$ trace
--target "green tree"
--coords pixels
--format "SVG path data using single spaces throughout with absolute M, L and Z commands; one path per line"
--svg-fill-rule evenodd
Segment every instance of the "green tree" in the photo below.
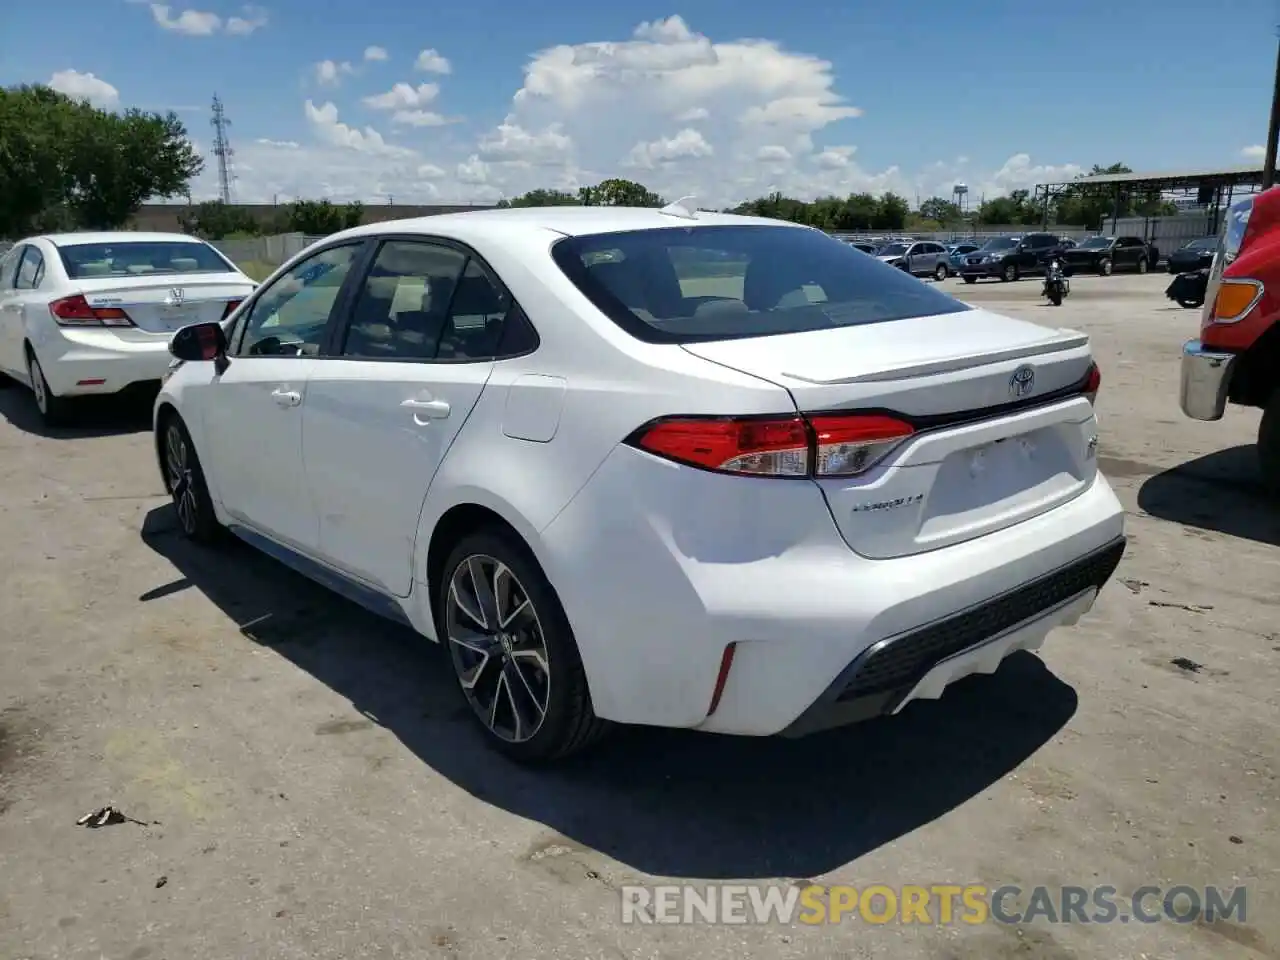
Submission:
M 286 208 L 280 222 L 285 232 L 298 232 L 310 235 L 327 235 L 360 224 L 365 210 L 359 202 L 336 205 L 325 199 L 320 201 L 299 200 L 292 203 Z
M 14 236 L 39 230 L 71 227 L 122 228 L 145 200 L 187 194 L 190 181 L 202 169 L 202 162 L 187 138 L 185 128 L 174 114 L 161 115 L 131 109 L 119 114 L 94 108 L 86 101 L 77 101 L 42 86 L 20 86 L 0 90 L 0 234 Z
M 507 201 L 503 201 L 499 206 L 520 207 L 536 207 L 578 205 L 580 201 L 576 194 L 560 190 L 544 189 L 536 189 Z
M 189 208 L 178 216 L 179 223 L 185 232 L 211 240 L 219 240 L 233 234 L 258 235 L 263 227 L 246 208 L 217 201 L 206 201 Z
M 960 207 L 954 202 L 938 197 L 932 197 L 920 203 L 919 214 L 923 219 L 935 221 L 941 224 L 946 225 L 957 223 L 962 219 L 962 213 Z
M 887 192 L 879 198 L 878 207 L 872 223 L 872 227 L 879 230 L 900 230 L 905 227 L 906 219 L 911 207 L 906 199 L 892 192 Z
M 595 186 L 579 188 L 579 201 L 583 206 L 598 206 L 662 207 L 665 201 L 640 183 L 623 179 L 611 178 L 602 181 Z

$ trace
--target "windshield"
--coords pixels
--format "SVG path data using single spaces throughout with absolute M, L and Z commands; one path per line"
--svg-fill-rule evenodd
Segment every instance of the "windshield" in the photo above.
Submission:
M 1212 252 L 1216 248 L 1218 241 L 1216 237 L 1206 237 L 1193 240 L 1185 245 L 1184 249 L 1194 251 L 1199 251 Z
M 666 228 L 565 238 L 554 245 L 551 254 L 562 271 L 603 313 L 641 341 L 669 343 L 775 335 L 884 322 L 912 317 L 964 312 L 972 308 L 893 267 L 862 255 L 818 231 L 791 227 L 751 225 Z
M 1080 244 L 1079 249 L 1104 249 L 1110 247 L 1114 241 L 1110 238 L 1104 237 L 1092 237 L 1087 239 Z
M 98 277 L 213 273 L 233 272 L 235 268 L 209 245 L 198 241 L 119 241 L 121 242 L 76 244 L 60 246 L 59 252 L 70 279 Z
M 986 242 L 981 249 L 989 251 L 995 251 L 1015 248 L 1019 242 L 1013 238 L 994 238 Z
M 903 243 L 892 243 L 878 249 L 878 255 L 883 256 L 899 256 L 907 252 L 908 245 Z

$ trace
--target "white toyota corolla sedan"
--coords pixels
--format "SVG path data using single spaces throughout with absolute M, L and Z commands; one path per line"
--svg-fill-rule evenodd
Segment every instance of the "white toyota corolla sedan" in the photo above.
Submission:
M 1037 648 L 1051 629 L 1076 622 L 1114 571 L 1124 550 L 1123 510 L 1097 466 L 1094 400 L 1100 380 L 1087 337 L 977 310 L 816 230 L 775 221 L 702 212 L 675 203 L 666 209 L 556 208 L 472 212 L 363 226 L 331 236 L 281 268 L 224 322 L 189 326 L 173 336 L 174 367 L 155 404 L 156 454 L 185 535 L 206 541 L 225 529 L 336 590 L 447 645 L 462 691 L 493 743 L 524 762 L 560 758 L 594 741 L 612 721 L 747 735 L 796 734 L 898 710 L 972 672 L 992 672 L 1011 651 Z
M 222 319 L 251 292 L 255 284 L 212 246 L 196 238 L 179 234 L 117 232 L 46 235 L 21 240 L 0 261 L 0 382 L 8 378 L 31 386 L 42 417 L 49 426 L 64 422 L 74 413 L 73 398 L 158 386 L 171 360 L 167 347 L 173 332 L 190 323 Z

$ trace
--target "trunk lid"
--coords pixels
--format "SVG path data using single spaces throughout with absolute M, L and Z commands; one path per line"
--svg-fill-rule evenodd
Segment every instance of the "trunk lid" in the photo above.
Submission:
M 1087 335 L 1072 330 L 1056 330 L 978 310 L 968 312 L 769 337 L 685 344 L 685 350 L 703 358 L 786 387 L 800 412 L 887 411 L 914 422 L 918 432 L 860 477 L 816 479 L 842 535 L 853 550 L 872 559 L 914 554 L 975 538 L 1051 510 L 1086 491 L 1096 475 L 1096 424 L 1091 403 L 1073 388 L 1087 378 L 1092 361 Z
M 240 274 L 229 272 L 214 274 L 166 274 L 153 276 L 103 277 L 80 280 L 80 292 L 94 308 L 111 307 L 124 310 L 140 332 L 166 336 L 189 324 L 221 321 L 229 302 L 243 300 L 253 291 L 254 284 Z M 112 327 L 124 336 L 129 327 Z

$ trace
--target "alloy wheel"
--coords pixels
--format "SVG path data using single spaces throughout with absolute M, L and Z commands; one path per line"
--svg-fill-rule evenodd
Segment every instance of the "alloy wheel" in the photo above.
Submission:
M 176 422 L 169 425 L 166 432 L 165 451 L 166 471 L 171 495 L 183 530 L 190 535 L 196 531 L 198 505 L 189 447 L 182 430 Z
M 42 414 L 47 414 L 49 404 L 46 385 L 42 370 L 33 353 L 29 355 L 28 371 L 37 407 Z
M 445 612 L 445 622 L 451 657 L 466 698 L 481 721 L 497 737 L 513 744 L 528 741 L 542 728 L 549 707 L 551 687 L 550 664 L 542 626 L 530 597 L 510 567 L 491 556 L 471 555 L 456 566 L 450 579 Z

